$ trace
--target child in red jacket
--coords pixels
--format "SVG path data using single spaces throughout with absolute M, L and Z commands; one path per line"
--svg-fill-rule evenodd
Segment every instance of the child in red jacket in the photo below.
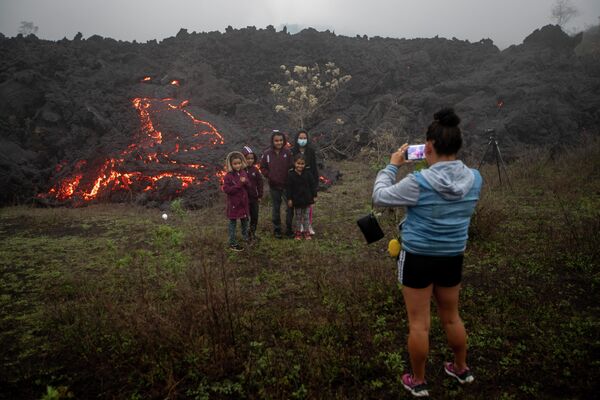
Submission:
M 255 164 L 256 162 L 256 156 L 252 149 L 248 146 L 244 146 L 241 153 L 244 155 L 247 166 L 245 170 L 249 180 L 249 184 L 247 187 L 249 198 L 249 212 L 250 216 L 249 239 L 254 240 L 258 239 L 256 235 L 256 231 L 259 213 L 259 204 L 263 194 L 263 182 L 261 173 Z
M 243 154 L 239 152 L 230 152 L 226 158 L 226 168 L 228 172 L 224 177 L 223 190 L 227 195 L 227 209 L 226 213 L 229 220 L 228 230 L 229 236 L 229 246 L 232 251 L 241 251 L 243 249 L 236 240 L 236 230 L 237 220 L 240 220 L 243 239 L 248 241 L 248 223 L 249 209 L 248 190 L 249 180 L 244 168 L 246 167 L 245 158 Z

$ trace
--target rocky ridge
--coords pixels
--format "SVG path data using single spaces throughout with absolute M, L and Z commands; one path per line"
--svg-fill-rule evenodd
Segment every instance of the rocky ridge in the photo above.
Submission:
M 281 81 L 279 65 L 304 65 L 332 61 L 353 78 L 327 110 L 309 122 L 310 131 L 324 138 L 350 144 L 359 137 L 361 142 L 345 147 L 351 155 L 376 135 L 387 132 L 410 142 L 419 141 L 434 111 L 449 104 L 462 116 L 466 155 L 479 155 L 488 138 L 484 130 L 494 128 L 507 159 L 518 157 L 527 147 L 550 146 L 559 149 L 587 131 L 597 135 L 600 123 L 600 59 L 597 53 L 579 55 L 574 51 L 583 38 L 566 36 L 557 26 L 547 26 L 533 32 L 520 44 L 501 51 L 488 39 L 475 43 L 453 39 L 404 39 L 349 37 L 308 29 L 294 35 L 268 28 L 229 29 L 225 32 L 189 33 L 185 30 L 160 42 L 132 43 L 94 36 L 84 40 L 80 34 L 72 40 L 46 41 L 33 36 L 12 38 L 0 37 L 0 204 L 29 201 L 75 171 L 77 162 L 83 160 L 96 167 L 107 157 L 121 158 L 120 172 L 143 168 L 158 176 L 157 164 L 140 164 L 140 153 L 124 153 L 141 133 L 141 111 L 132 106 L 133 98 L 170 99 L 180 114 L 163 112 L 153 120 L 165 136 L 164 149 L 169 136 L 193 150 L 160 160 L 160 165 L 175 160 L 178 165 L 202 162 L 206 171 L 220 168 L 225 153 L 248 143 L 259 149 L 267 145 L 271 129 L 289 130 L 285 118 L 274 112 L 267 83 Z M 166 181 L 151 194 L 139 183 L 136 193 L 103 198 L 107 201 L 134 200 L 154 204 L 168 189 L 170 198 L 181 195 L 189 206 L 202 205 L 219 186 L 215 179 L 202 185 L 176 189 Z M 224 138 L 224 143 L 195 151 L 187 140 L 200 131 L 180 111 L 213 125 Z M 335 124 L 337 118 L 345 120 L 342 128 Z

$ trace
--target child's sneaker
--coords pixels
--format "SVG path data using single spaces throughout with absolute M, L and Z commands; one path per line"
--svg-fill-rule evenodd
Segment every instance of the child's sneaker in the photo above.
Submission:
M 407 373 L 402 376 L 402 383 L 405 388 L 410 391 L 413 396 L 418 397 L 427 397 L 429 396 L 427 384 L 426 382 L 421 383 L 417 384 L 414 380 L 414 377 L 410 374 Z
M 466 368 L 462 371 L 458 371 L 456 370 L 453 362 L 444 362 L 444 368 L 445 372 L 450 376 L 454 377 L 460 384 L 470 383 L 474 381 L 474 377 L 469 368 Z
M 302 240 L 302 233 L 300 232 L 296 232 L 295 235 L 295 240 Z
M 312 240 L 312 237 L 310 233 L 309 232 L 305 232 L 304 235 L 304 239 L 307 240 Z
M 238 251 L 243 251 L 243 247 L 238 244 L 233 244 L 229 246 L 229 249 L 233 251 L 240 252 Z

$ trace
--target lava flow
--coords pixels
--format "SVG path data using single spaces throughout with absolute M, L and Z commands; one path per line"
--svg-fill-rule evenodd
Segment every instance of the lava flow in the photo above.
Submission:
M 211 123 L 198 119 L 189 111 L 184 108 L 189 104 L 188 100 L 178 103 L 175 99 L 169 98 L 160 99 L 139 97 L 132 100 L 133 107 L 137 110 L 141 124 L 140 133 L 127 148 L 114 157 L 97 161 L 81 160 L 74 164 L 69 175 L 64 176 L 66 162 L 57 165 L 55 177 L 58 181 L 47 193 L 38 194 L 38 198 L 53 199 L 63 202 L 70 200 L 77 202 L 88 202 L 96 199 L 119 200 L 130 198 L 132 194 L 145 193 L 155 194 L 160 200 L 169 200 L 192 186 L 214 179 L 219 180 L 222 166 L 211 166 L 198 162 L 200 149 L 211 149 L 224 144 L 224 138 Z M 157 119 L 166 113 L 174 127 L 158 130 Z M 194 132 L 183 136 L 180 131 Z M 179 85 L 179 81 L 172 81 L 170 85 Z M 141 81 L 148 82 L 152 78 L 146 77 Z

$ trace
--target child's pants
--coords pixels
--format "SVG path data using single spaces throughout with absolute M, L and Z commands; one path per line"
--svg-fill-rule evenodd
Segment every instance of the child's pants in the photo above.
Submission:
M 236 235 L 236 225 L 237 219 L 230 219 L 228 227 L 229 239 L 229 246 L 237 244 Z M 244 240 L 248 240 L 248 218 L 240 219 L 241 226 L 242 236 Z
M 250 222 L 249 233 L 253 238 L 257 228 L 257 227 L 259 212 L 259 206 L 258 199 L 250 199 L 249 205 L 250 217 Z
M 309 232 L 309 214 L 310 210 L 309 206 L 304 208 L 294 208 L 294 224 L 295 232 Z

